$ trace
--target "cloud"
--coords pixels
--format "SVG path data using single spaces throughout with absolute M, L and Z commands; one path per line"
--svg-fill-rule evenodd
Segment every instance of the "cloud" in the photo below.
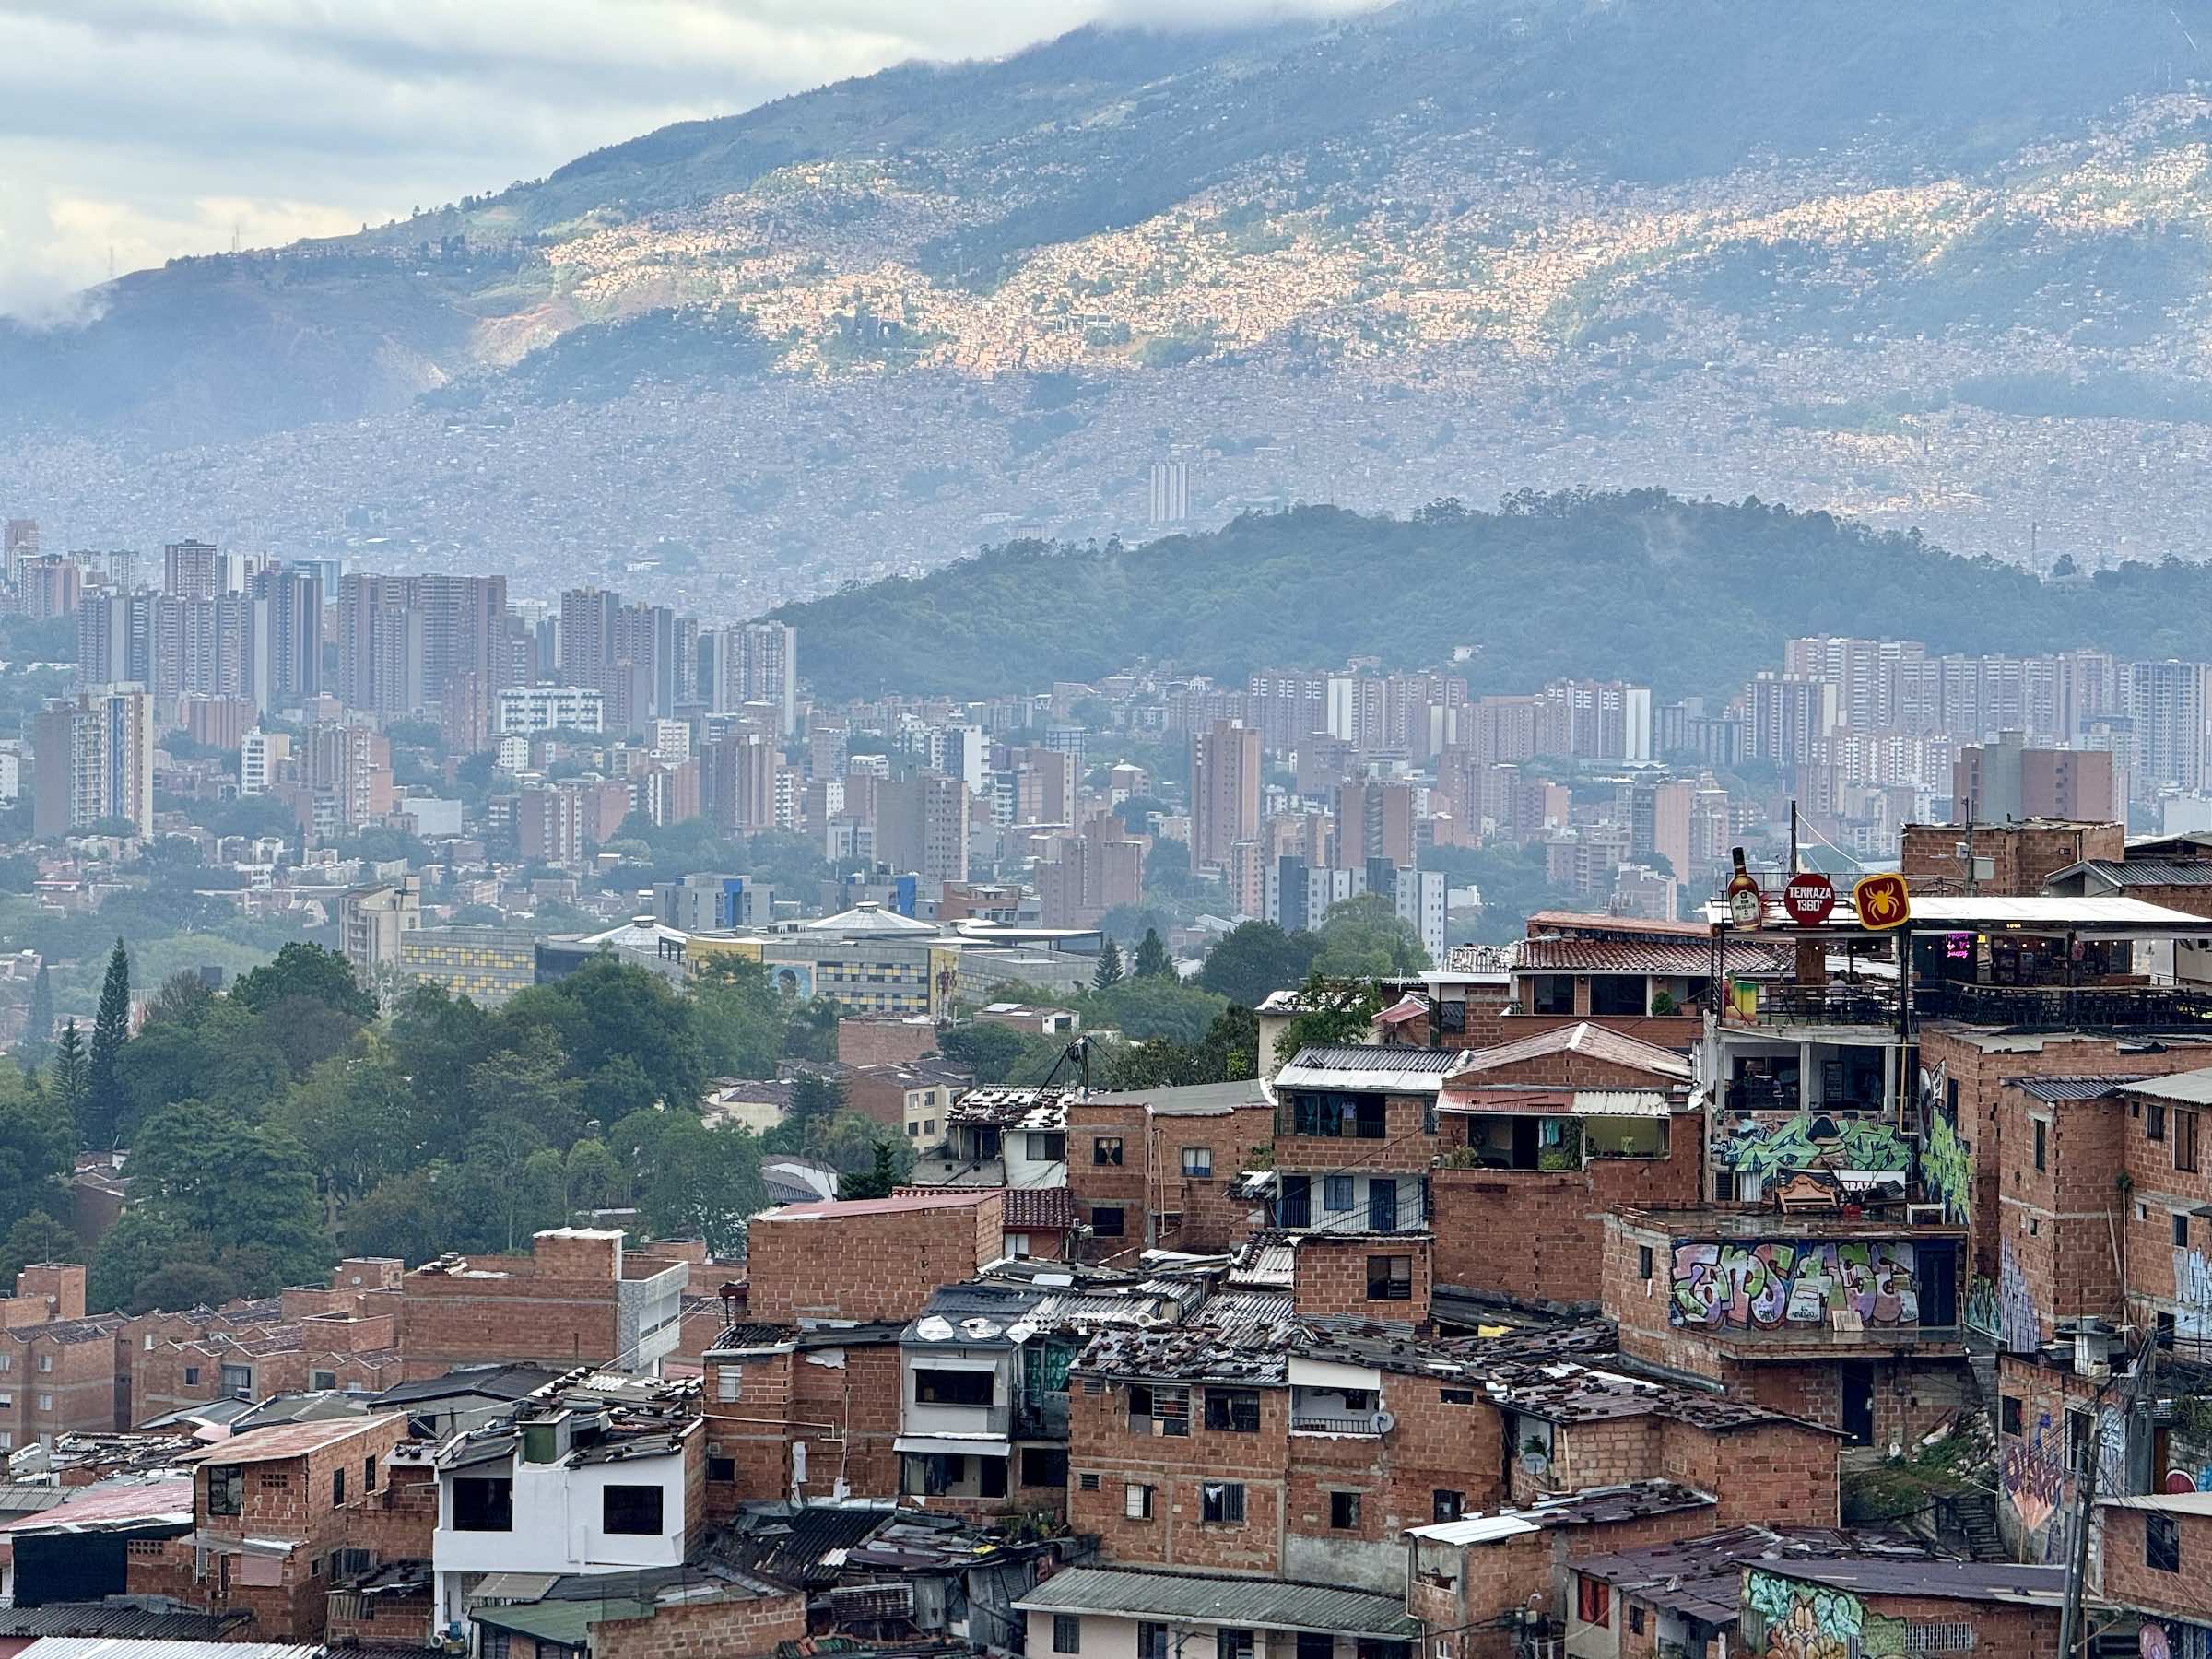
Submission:
M 1374 0 L 0 0 L 0 311 L 44 305 L 106 276 L 111 249 L 119 270 L 228 247 L 236 227 L 250 246 L 347 229 L 545 173 L 574 156 L 675 121 L 737 112 L 770 99 L 912 59 L 996 56 L 1092 21 L 1164 28 L 1206 26 L 1367 9 Z

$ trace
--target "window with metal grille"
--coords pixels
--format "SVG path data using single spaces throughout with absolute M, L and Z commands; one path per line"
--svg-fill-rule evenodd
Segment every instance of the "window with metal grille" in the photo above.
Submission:
M 1260 1399 L 1257 1390 L 1231 1389 L 1208 1389 L 1205 1395 L 1206 1426 L 1208 1430 L 1257 1434 L 1260 1425 Z
M 1152 1386 L 1138 1384 L 1128 1388 L 1129 1426 L 1135 1433 L 1186 1438 L 1190 1431 L 1190 1390 L 1182 1386 Z
M 1903 1650 L 1907 1654 L 1971 1652 L 1975 1646 L 1975 1629 L 1971 1623 L 1965 1621 L 1912 1621 L 1905 1626 Z
M 2181 1569 L 2178 1521 L 2174 1516 L 2154 1512 L 2146 1512 L 2145 1558 L 2148 1570 L 2178 1574 Z
M 1410 1256 L 1392 1255 L 1388 1256 L 1368 1256 L 1367 1261 L 1367 1299 L 1371 1300 L 1411 1300 L 1411 1260 Z
M 1053 1614 L 1053 1652 L 1063 1654 L 1078 1654 L 1081 1651 L 1081 1621 L 1078 1616 L 1067 1614 Z
M 1359 1493 L 1337 1491 L 1330 1493 L 1330 1527 L 1335 1530 L 1357 1530 L 1359 1525 L 1360 1509 Z
M 1092 1492 L 1100 1490 L 1100 1476 L 1096 1473 L 1084 1473 L 1077 1476 L 1078 1490 Z
M 1240 1483 L 1201 1483 L 1202 1512 L 1201 1518 L 1204 1523 L 1224 1524 L 1242 1524 L 1245 1520 L 1245 1487 Z

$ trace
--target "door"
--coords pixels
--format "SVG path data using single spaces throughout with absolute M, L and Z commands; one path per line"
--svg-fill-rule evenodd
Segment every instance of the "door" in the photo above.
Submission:
M 1873 1403 L 1874 1376 L 1872 1363 L 1865 1361 L 1846 1361 L 1840 1365 L 1841 1426 L 1851 1443 L 1861 1446 L 1872 1445 L 1874 1439 Z
M 1532 1170 L 1539 1167 L 1539 1121 L 1533 1116 L 1518 1115 L 1512 1120 L 1512 1146 L 1511 1168 L 1522 1170 Z
M 1312 1225 L 1310 1177 L 1286 1174 L 1280 1178 L 1277 1226 L 1287 1229 L 1305 1229 Z
M 1930 1243 L 1920 1246 L 1917 1253 L 1919 1321 L 1923 1327 L 1949 1327 L 1958 1324 L 1957 1253 L 1950 1245 Z
M 1394 1179 L 1371 1177 L 1369 1188 L 1369 1226 L 1371 1230 L 1378 1232 L 1393 1232 L 1399 1226 L 1397 1184 Z

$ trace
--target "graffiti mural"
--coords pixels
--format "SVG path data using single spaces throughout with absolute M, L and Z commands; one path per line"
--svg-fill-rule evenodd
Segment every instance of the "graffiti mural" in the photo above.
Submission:
M 2015 1353 L 2034 1352 L 2041 1341 L 2040 1316 L 2028 1286 L 2025 1274 L 2016 1257 L 2010 1238 L 2001 1242 L 1999 1280 L 1997 1286 L 1999 1334 L 2006 1350 Z
M 1912 1165 L 1912 1147 L 1892 1124 L 1871 1119 L 1840 1119 L 1814 1112 L 1771 1122 L 1741 1122 L 1720 1128 L 1713 1149 L 1718 1163 L 1735 1171 L 1739 1183 L 1766 1182 L 1800 1170 L 1905 1174 Z
M 2182 1337 L 2201 1339 L 2212 1337 L 2212 1265 L 2200 1251 L 2178 1246 L 2173 1249 L 2174 1294 L 2176 1304 L 2175 1333 Z
M 1925 1120 L 1927 1127 L 1921 1164 L 1922 1181 L 1927 1198 L 1943 1206 L 1943 1220 L 1955 1226 L 1967 1224 L 1972 1205 L 1973 1162 L 1966 1143 L 1959 1135 L 1947 1112 L 1939 1108 Z
M 1899 1659 L 1913 1651 L 1907 1621 L 1867 1614 L 1863 1603 L 1849 1592 L 1790 1579 L 1754 1567 L 1747 1575 L 1744 1596 L 1751 1619 L 1752 1645 L 1744 1651 L 1754 1659 Z
M 1920 1319 L 1913 1244 L 1876 1241 L 1810 1242 L 1768 1241 L 1755 1243 L 1677 1241 L 1672 1248 L 1671 1324 L 1759 1328 L 1788 1324 L 1828 1324 L 1832 1313 L 1850 1312 L 1870 1325 L 1916 1324 Z
M 2026 1533 L 2039 1534 L 2050 1524 L 2063 1498 L 2065 1484 L 2061 1459 L 2047 1453 L 2041 1444 L 2024 1438 L 2008 1441 L 2001 1454 L 1999 1466 L 2001 1488 Z

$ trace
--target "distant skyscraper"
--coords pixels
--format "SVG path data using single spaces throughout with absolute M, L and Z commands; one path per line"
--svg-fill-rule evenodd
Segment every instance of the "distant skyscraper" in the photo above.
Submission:
M 924 771 L 903 780 L 883 783 L 877 794 L 876 848 L 877 860 L 894 874 L 916 874 L 927 884 L 967 879 L 967 829 L 970 795 L 963 781 Z
M 734 712 L 747 703 L 765 702 L 777 709 L 782 734 L 789 735 L 796 725 L 796 629 L 782 623 L 759 622 L 725 628 L 707 637 L 710 643 L 703 652 L 705 680 L 699 688 L 700 698 L 715 712 Z
M 1194 735 L 1191 743 L 1191 857 L 1196 865 L 1225 867 L 1234 843 L 1258 835 L 1262 747 L 1259 730 L 1229 721 L 1216 721 L 1207 732 Z
M 216 546 L 193 539 L 165 546 L 163 591 L 184 600 L 211 600 L 229 587 L 225 579 L 225 558 Z
M 259 571 L 253 583 L 255 690 L 257 702 L 265 710 L 300 705 L 322 691 L 322 586 L 319 572 L 310 568 L 278 566 Z
M 2140 785 L 2146 792 L 2163 786 L 2194 793 L 2203 786 L 2206 777 L 2205 759 L 2207 666 L 2202 664 L 2170 661 L 2129 663 L 2125 672 L 2126 712 L 2133 729 Z
M 36 520 L 26 518 L 11 518 L 0 529 L 0 553 L 4 553 L 6 579 L 12 582 L 16 578 L 17 567 L 22 559 L 34 557 L 40 552 L 40 530 Z
M 1154 462 L 1150 470 L 1150 524 L 1156 527 L 1184 524 L 1189 518 L 1189 470 L 1187 463 L 1181 461 Z
M 152 835 L 154 727 L 150 696 L 139 686 L 107 686 L 82 691 L 73 700 L 53 701 L 33 720 L 33 745 L 36 766 L 33 802 L 33 834 L 41 838 L 88 829 L 105 819 L 125 819 L 141 838 Z

